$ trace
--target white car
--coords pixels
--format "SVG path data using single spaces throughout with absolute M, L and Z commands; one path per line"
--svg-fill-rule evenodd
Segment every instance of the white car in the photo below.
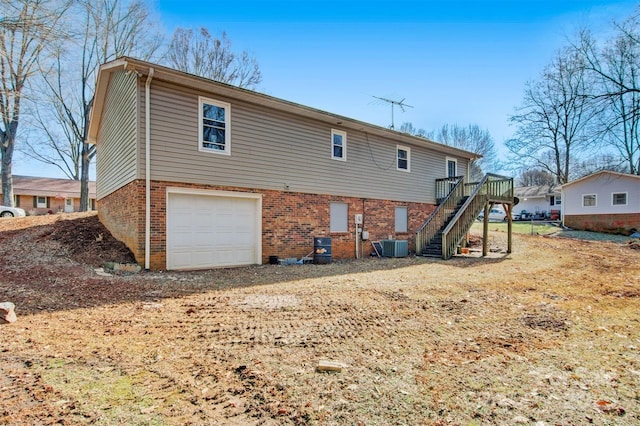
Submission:
M 26 216 L 26 213 L 24 209 L 14 207 L 4 206 L 0 206 L 0 217 L 22 217 Z
M 489 218 L 488 216 L 489 221 L 505 221 L 507 220 L 507 216 L 505 212 L 501 209 L 495 208 L 491 208 L 489 214 Z M 478 217 L 478 220 L 483 220 L 484 218 L 484 211 L 485 210 L 481 211 Z

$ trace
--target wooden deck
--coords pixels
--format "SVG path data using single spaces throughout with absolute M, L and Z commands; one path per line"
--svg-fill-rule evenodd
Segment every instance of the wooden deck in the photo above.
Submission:
M 416 254 L 441 257 L 448 260 L 455 252 L 481 211 L 484 209 L 483 244 L 483 256 L 487 255 L 487 242 L 489 210 L 494 204 L 501 204 L 507 214 L 508 220 L 508 254 L 512 249 L 512 213 L 514 201 L 513 178 L 491 174 L 486 174 L 480 182 L 467 183 L 462 176 L 436 180 L 436 195 L 439 205 L 433 213 L 425 222 L 416 234 Z

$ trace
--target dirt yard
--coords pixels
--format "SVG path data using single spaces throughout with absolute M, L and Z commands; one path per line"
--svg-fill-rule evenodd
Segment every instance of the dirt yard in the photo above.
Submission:
M 369 259 L 325 265 L 265 266 L 197 272 L 154 272 L 101 276 L 94 271 L 106 261 L 128 262 L 131 255 L 102 228 L 94 214 L 0 219 L 0 300 L 16 303 L 17 323 L 0 325 L 0 424 L 307 425 L 640 425 L 640 251 L 632 244 L 580 241 L 538 236 L 514 236 L 514 254 L 495 254 L 490 258 L 460 257 L 447 261 L 421 258 Z M 505 248 L 505 234 L 492 232 L 490 246 Z M 332 361 L 340 372 L 316 371 L 320 362 Z

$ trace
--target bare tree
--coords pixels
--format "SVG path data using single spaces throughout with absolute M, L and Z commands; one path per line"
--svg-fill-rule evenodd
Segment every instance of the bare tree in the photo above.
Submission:
M 506 142 L 506 146 L 510 153 L 510 159 L 514 165 L 539 168 L 554 175 L 558 184 L 567 183 L 571 176 L 571 161 L 585 152 L 592 146 L 591 120 L 597 112 L 586 96 L 591 87 L 582 58 L 571 49 L 563 49 L 558 53 L 553 61 L 544 71 L 539 80 L 527 83 L 522 106 L 518 109 L 517 114 L 511 116 L 510 121 L 517 126 L 514 138 Z
M 219 38 L 214 38 L 206 28 L 203 27 L 197 30 L 181 28 L 176 29 L 167 53 L 168 65 L 181 71 L 204 77 L 245 88 L 253 89 L 261 82 L 262 78 L 257 60 L 244 50 L 239 54 L 234 53 L 231 46 L 231 42 L 223 31 Z
M 400 127 L 399 131 L 416 136 L 426 138 L 450 146 L 482 155 L 482 158 L 474 160 L 470 163 L 471 174 L 470 179 L 481 179 L 485 172 L 499 169 L 500 167 L 494 142 L 489 131 L 481 129 L 477 124 L 470 124 L 466 126 L 444 124 L 439 130 L 428 132 L 423 129 L 417 129 L 409 122 L 404 122 Z
M 582 161 L 578 161 L 575 163 L 574 170 L 575 177 L 578 178 L 592 174 L 604 170 L 622 173 L 629 173 L 626 161 L 618 155 L 606 154 L 599 154 Z
M 2 118 L 0 132 L 1 171 L 2 181 L 2 204 L 13 206 L 13 198 L 12 165 L 21 110 L 27 87 L 27 82 L 39 72 L 38 61 L 46 50 L 47 45 L 56 35 L 60 18 L 66 8 L 66 3 L 47 0 L 0 0 L 4 17 L 0 17 L 0 114 Z
M 555 179 L 553 175 L 545 171 L 537 169 L 531 169 L 525 170 L 517 177 L 517 186 L 535 186 L 552 185 L 555 183 Z
M 428 137 L 436 141 L 458 148 L 482 155 L 482 158 L 472 161 L 470 165 L 471 171 L 471 179 L 481 179 L 485 172 L 490 171 L 494 171 L 499 168 L 494 142 L 489 131 L 481 128 L 475 124 L 470 124 L 466 127 L 455 124 L 451 125 L 445 124 L 438 130 L 427 134 Z
M 578 43 L 573 47 L 583 56 L 586 68 L 594 77 L 595 84 L 589 96 L 600 106 L 598 116 L 599 120 L 600 138 L 619 155 L 630 173 L 640 174 L 640 14 L 635 14 L 623 23 L 616 26 L 616 35 L 609 40 L 600 49 L 595 39 L 588 31 L 581 31 Z
M 75 2 L 72 12 L 75 18 L 74 36 L 73 42 L 58 46 L 43 78 L 43 102 L 48 108 L 39 108 L 35 118 L 41 130 L 41 138 L 26 145 L 25 153 L 40 161 L 57 166 L 70 178 L 81 181 L 81 192 L 80 209 L 85 212 L 89 207 L 88 185 L 90 164 L 96 153 L 96 147 L 87 143 L 90 110 L 93 104 L 96 77 L 99 65 L 121 56 L 129 55 L 147 59 L 157 50 L 161 43 L 161 38 L 154 28 L 149 9 L 143 0 L 84 0 Z

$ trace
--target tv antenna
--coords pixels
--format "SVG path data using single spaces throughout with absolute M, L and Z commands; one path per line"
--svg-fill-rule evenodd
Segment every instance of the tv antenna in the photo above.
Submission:
M 402 112 L 405 112 L 405 108 L 413 108 L 413 106 L 404 103 L 404 102 L 406 98 L 403 98 L 403 99 L 399 101 L 391 99 L 381 97 L 373 96 L 375 98 L 381 101 L 391 104 L 391 124 L 390 129 L 395 129 L 394 122 L 394 108 L 396 105 L 399 106 Z

